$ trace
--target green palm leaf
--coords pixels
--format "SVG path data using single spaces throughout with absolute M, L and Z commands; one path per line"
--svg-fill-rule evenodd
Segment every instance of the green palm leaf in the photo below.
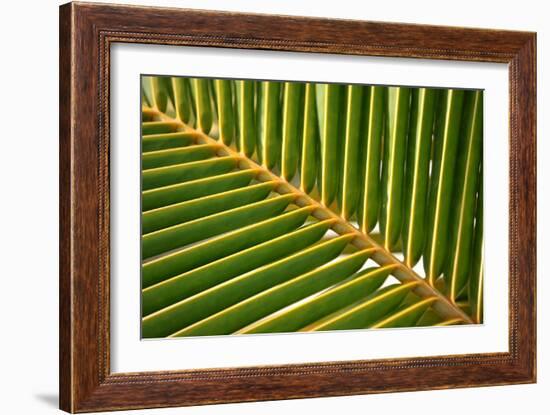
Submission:
M 389 266 L 381 268 L 369 268 L 350 277 L 348 280 L 336 285 L 329 290 L 307 301 L 263 319 L 242 329 L 239 333 L 284 332 L 297 331 L 330 314 L 370 294 L 380 287 L 387 278 L 393 267 Z
M 447 90 L 444 94 L 435 132 L 435 148 L 430 187 L 429 204 L 429 211 L 427 227 L 428 231 L 426 247 L 424 254 L 424 265 L 429 283 L 433 286 L 442 272 L 448 252 L 448 244 L 450 211 L 453 194 L 453 183 L 457 156 L 457 152 L 464 91 L 458 90 Z
M 374 86 L 369 88 L 368 100 L 364 117 L 365 128 L 362 163 L 364 167 L 362 179 L 363 187 L 362 185 L 361 214 L 360 218 L 361 224 L 361 229 L 365 234 L 371 232 L 375 227 L 378 221 L 381 192 L 380 174 L 382 139 L 385 117 L 384 104 L 385 102 L 386 88 Z
M 474 234 L 473 257 L 471 263 L 469 286 L 469 295 L 468 293 L 469 302 L 472 308 L 472 313 L 474 320 L 480 323 L 483 321 L 483 240 L 483 183 L 481 179 L 478 185 L 478 193 L 476 203 L 476 210 Z
M 154 105 L 159 111 L 164 112 L 167 110 L 167 106 L 171 95 L 171 79 L 167 77 L 150 77 L 151 86 L 152 98 Z
M 466 324 L 482 321 L 483 280 L 482 217 L 482 92 L 418 88 L 190 78 L 144 77 L 142 129 L 142 336 L 147 337 L 168 337 Z
M 361 119 L 362 121 L 364 86 L 353 85 L 348 87 L 346 111 L 344 154 L 342 168 L 342 216 L 346 219 L 350 219 L 355 212 L 357 207 L 358 197 L 360 193 L 360 157 L 360 153 Z
M 142 240 L 142 258 L 148 258 L 181 246 L 196 242 L 202 239 L 221 234 L 272 216 L 283 211 L 295 197 L 295 195 L 290 194 L 257 202 L 247 205 L 186 222 L 148 233 L 143 235 Z
M 192 90 L 195 103 L 194 107 L 197 121 L 197 128 L 207 134 L 210 132 L 213 123 L 212 100 L 210 93 L 209 80 L 195 78 L 191 80 L 191 90 Z
M 402 234 L 404 249 L 403 248 L 406 263 L 409 267 L 413 267 L 421 257 L 426 237 L 425 228 L 428 182 L 429 184 L 429 169 L 433 126 L 436 94 L 436 90 L 423 88 L 413 90 L 406 171 L 405 202 L 404 213 L 403 234 Z
M 216 80 L 214 81 L 217 100 L 218 124 L 220 133 L 220 137 L 224 144 L 229 145 L 234 141 L 236 131 L 235 130 L 235 123 L 236 121 L 233 106 L 233 102 L 231 86 L 231 81 L 227 80 Z
M 329 206 L 335 199 L 337 194 L 340 177 L 340 161 L 339 134 L 340 111 L 342 96 L 342 86 L 334 84 L 317 85 L 317 94 L 321 144 L 321 161 L 320 178 L 321 198 L 322 202 L 325 206 Z
M 203 178 L 152 189 L 142 192 L 142 211 L 150 210 L 196 198 L 210 195 L 246 186 L 258 173 L 256 170 L 248 169 Z
M 333 259 L 339 255 L 350 240 L 352 236 L 344 235 L 308 248 L 293 255 L 249 272 L 213 287 L 187 299 L 174 304 L 147 316 L 143 318 L 142 331 L 145 337 L 165 336 L 169 335 L 178 336 L 180 331 L 186 326 L 245 299 L 250 296 L 288 280 Z
M 192 325 L 178 332 L 177 336 L 196 335 L 230 334 L 263 317 L 322 290 L 344 279 L 363 265 L 371 251 L 365 249 L 338 261 L 327 264 L 276 286 L 261 292 Z
M 290 254 L 296 250 L 302 249 L 320 240 L 326 232 L 330 224 L 329 221 L 321 221 L 316 224 L 305 227 L 237 252 L 184 273 L 147 288 L 143 292 L 143 315 L 148 314 L 205 289 L 283 257 Z
M 281 84 L 277 82 L 266 81 L 261 83 L 260 88 L 258 111 L 258 127 L 259 131 L 258 140 L 258 151 L 257 151 L 259 162 L 271 170 L 274 166 L 279 163 L 281 151 L 281 121 L 280 117 L 281 107 L 280 103 L 281 89 Z
M 193 108 L 190 97 L 190 89 L 189 80 L 185 78 L 179 77 L 172 77 L 172 86 L 174 93 L 174 104 L 176 112 L 177 118 L 185 123 L 189 123 L 193 114 Z
M 282 175 L 286 180 L 290 181 L 296 173 L 300 160 L 301 136 L 301 124 L 300 122 L 303 118 L 303 104 L 304 84 L 293 82 L 287 82 L 284 87 L 283 110 L 283 123 L 281 171 Z
M 297 228 L 305 221 L 312 210 L 310 207 L 305 207 L 278 216 L 254 223 L 241 229 L 221 235 L 212 239 L 144 263 L 142 269 L 143 286 L 147 287 L 155 283 L 218 259 L 276 237 Z
M 305 193 L 310 193 L 314 188 L 318 174 L 319 162 L 319 129 L 316 104 L 316 99 L 315 86 L 308 83 L 305 87 L 304 118 L 303 123 L 303 134 L 302 151 L 300 171 L 301 175 L 301 180 L 300 187 Z
M 254 153 L 256 137 L 255 114 L 255 104 L 254 99 L 255 89 L 255 85 L 254 81 L 237 81 L 237 94 L 238 112 L 240 129 L 239 148 L 246 156 L 250 156 Z
M 398 284 L 387 287 L 386 289 L 380 290 L 360 301 L 334 313 L 319 321 L 307 327 L 306 330 L 320 331 L 321 330 L 352 329 L 369 328 L 379 319 L 383 317 L 399 306 L 409 292 L 414 287 L 415 283 Z
M 478 189 L 478 182 L 482 152 L 482 91 L 467 92 L 464 113 L 463 128 L 459 145 L 459 156 L 457 160 L 455 186 L 457 190 L 455 194 L 454 207 L 452 214 L 452 232 L 449 246 L 450 253 L 447 272 L 445 274 L 449 288 L 449 295 L 454 301 L 466 284 L 470 271 L 471 256 L 474 230 L 476 196 Z
M 387 134 L 385 148 L 385 155 L 382 178 L 382 197 L 380 221 L 381 232 L 383 236 L 385 248 L 391 251 L 397 244 L 400 237 L 403 213 L 403 196 L 407 131 L 408 125 L 410 98 L 410 89 L 406 88 L 390 87 L 388 91 L 387 114 Z

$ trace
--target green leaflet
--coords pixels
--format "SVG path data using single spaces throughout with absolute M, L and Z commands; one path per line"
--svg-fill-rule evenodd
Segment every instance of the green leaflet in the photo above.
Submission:
M 251 333 L 263 333 L 286 332 L 296 331 L 366 296 L 378 289 L 386 279 L 393 268 L 393 265 L 381 268 L 369 268 L 358 273 L 342 283 L 308 301 L 299 304 L 291 308 L 275 314 L 241 329 L 238 333 L 244 334 Z
M 183 249 L 177 252 L 144 263 L 142 267 L 142 284 L 145 288 L 179 274 L 184 273 L 192 269 L 232 254 L 277 237 L 293 230 L 302 225 L 312 210 L 310 206 L 284 213 L 284 214 L 255 223 L 225 234 Z
M 142 333 L 144 337 L 161 337 L 169 335 L 178 336 L 177 330 L 183 329 L 187 326 L 259 292 L 286 281 L 325 263 L 336 257 L 351 239 L 353 235 L 345 235 L 313 246 L 288 257 L 257 269 L 211 288 L 150 315 L 142 319 Z
M 146 76 L 141 76 L 141 90 L 142 102 L 142 106 L 144 105 L 148 107 L 153 107 L 154 103 L 151 88 L 151 80 Z
M 427 239 L 424 254 L 424 267 L 427 279 L 432 286 L 443 271 L 445 260 L 448 254 L 448 243 L 450 210 L 453 193 L 453 182 L 455 174 L 456 159 L 464 94 L 463 90 L 446 90 L 442 96 L 434 137 L 435 150 L 430 183 L 427 225 Z
M 465 96 L 464 113 L 458 147 L 458 158 L 455 170 L 456 176 L 454 182 L 455 196 L 451 213 L 451 238 L 449 242 L 449 261 L 444 276 L 450 289 L 449 295 L 452 301 L 456 300 L 458 295 L 465 286 L 471 269 L 471 258 L 474 228 L 476 196 L 482 155 L 483 111 L 482 91 L 468 91 Z
M 365 114 L 366 126 L 364 129 L 365 133 L 363 137 L 363 160 L 362 164 L 364 168 L 363 172 L 361 210 L 360 220 L 361 222 L 361 230 L 365 233 L 372 231 L 378 221 L 381 190 L 380 175 L 380 167 L 382 143 L 382 138 L 384 122 L 384 106 L 385 102 L 386 88 L 375 86 L 371 86 L 369 91 Z
M 416 323 L 416 327 L 422 327 L 440 325 L 444 325 L 449 320 L 443 320 L 441 316 L 435 312 L 431 307 L 425 311 L 421 317 Z
M 232 102 L 234 110 L 235 120 L 235 137 L 234 146 L 239 152 L 240 148 L 240 134 L 241 128 L 239 124 L 240 123 L 238 106 L 239 104 L 237 94 L 238 96 L 237 82 L 239 81 L 234 80 L 230 80 L 230 84 L 232 96 Z
M 151 107 L 151 102 L 150 102 L 148 97 L 145 93 L 143 89 L 142 88 L 141 99 L 141 104 L 142 106 Z M 146 114 L 142 112 L 142 121 L 146 121 L 147 119 L 145 115 Z
M 476 203 L 476 210 L 474 236 L 473 250 L 472 257 L 470 274 L 468 298 L 472 309 L 472 316 L 476 322 L 483 323 L 483 267 L 484 263 L 483 240 L 483 180 L 479 180 L 478 187 L 478 193 Z M 483 177 L 483 167 L 481 164 L 480 169 L 480 176 Z
M 456 301 L 455 303 L 458 308 L 462 310 L 465 314 L 470 315 L 472 314 L 472 311 L 470 305 L 467 300 L 462 300 L 464 301 Z
M 155 188 L 179 183 L 187 181 L 229 172 L 236 168 L 239 158 L 228 156 L 204 160 L 151 169 L 143 171 L 142 176 L 142 189 L 147 190 Z
M 176 131 L 180 128 L 180 124 L 175 122 L 165 121 L 151 121 L 147 122 L 143 122 L 141 131 L 145 141 L 145 136 L 150 135 L 166 133 L 171 133 Z
M 207 134 L 209 133 L 212 127 L 213 120 L 212 105 L 212 99 L 210 93 L 209 80 L 207 79 L 191 78 L 191 84 L 193 89 L 195 104 L 195 112 L 197 120 L 196 119 L 197 128 Z
M 334 84 L 316 84 L 317 96 L 317 104 L 318 108 L 321 149 L 320 186 L 321 194 L 321 202 L 328 207 L 337 197 L 340 169 L 339 122 L 341 101 L 343 93 L 343 86 Z
M 304 113 L 303 130 L 302 154 L 301 159 L 301 188 L 304 192 L 309 193 L 313 190 L 318 173 L 319 143 L 319 129 L 317 113 L 315 90 L 315 84 L 307 83 L 305 87 Z
M 247 170 L 241 170 L 211 177 L 207 177 L 190 181 L 153 189 L 142 192 L 142 211 L 146 211 L 181 202 L 218 193 L 245 186 L 256 176 L 257 171 L 251 169 Z
M 256 137 L 255 122 L 255 81 L 248 81 L 241 80 L 236 82 L 237 90 L 237 94 L 239 129 L 239 150 L 244 154 L 249 157 L 254 153 Z
M 258 80 L 255 85 L 255 122 L 256 142 L 255 146 L 256 150 L 253 158 L 257 163 L 261 165 L 263 160 L 263 156 L 262 129 L 262 118 L 264 118 L 263 110 L 264 104 L 264 82 Z
M 260 85 L 260 90 L 258 108 L 258 149 L 257 153 L 260 164 L 261 163 L 269 169 L 272 169 L 279 163 L 281 154 L 281 113 L 280 105 L 281 83 L 272 81 L 263 81 Z
M 165 77 L 155 76 L 150 78 L 151 91 L 154 105 L 158 110 L 162 112 L 166 112 L 167 108 L 168 100 L 172 94 L 171 77 Z
M 212 107 L 214 121 L 219 119 L 218 106 L 218 96 L 213 79 L 208 79 L 208 89 L 209 89 L 212 100 Z M 214 137 L 211 138 L 217 139 L 218 136 Z
M 385 248 L 391 251 L 397 244 L 400 238 L 403 214 L 403 196 L 407 132 L 409 119 L 410 97 L 410 88 L 389 87 L 387 105 L 387 133 L 383 166 L 382 195 L 380 220 L 381 234 L 383 235 Z
M 286 207 L 295 197 L 295 195 L 289 194 L 269 199 L 208 216 L 146 234 L 142 236 L 142 258 L 149 258 L 164 252 L 233 230 L 246 225 L 266 219 L 283 211 Z
M 282 150 L 281 169 L 282 176 L 288 181 L 292 179 L 296 173 L 300 160 L 301 134 L 301 125 L 300 121 L 303 117 L 304 84 L 295 82 L 287 82 L 284 84 L 283 105 L 282 111 L 283 119 Z
M 226 210 L 252 203 L 265 199 L 275 186 L 275 182 L 264 182 L 262 183 L 212 195 L 152 210 L 142 214 L 142 235 L 174 225 L 196 219 Z
M 330 222 L 326 221 L 314 224 L 251 247 L 189 271 L 152 286 L 144 290 L 142 299 L 143 309 L 143 315 L 147 315 L 169 305 L 242 274 L 260 267 L 305 248 L 320 240 L 329 228 Z
M 236 304 L 194 324 L 179 332 L 180 336 L 186 336 L 212 334 L 230 334 L 246 325 L 282 308 L 343 280 L 362 266 L 368 257 L 374 250 L 358 251 L 339 260 L 322 266 L 281 284 L 248 298 Z
M 363 112 L 363 103 L 364 87 L 357 85 L 349 85 L 348 88 L 346 107 L 345 129 L 344 142 L 344 154 L 341 177 L 342 183 L 342 215 L 345 219 L 349 220 L 356 211 L 358 198 L 360 191 L 360 153 L 361 123 Z
M 142 155 L 142 169 L 145 170 L 153 168 L 162 167 L 178 164 L 207 159 L 215 156 L 219 146 L 208 144 L 179 148 L 167 149 L 148 152 Z
M 302 331 L 348 330 L 351 329 L 368 328 L 375 322 L 396 308 L 410 291 L 417 283 L 414 282 L 406 284 L 399 284 L 391 285 L 370 295 L 366 299 L 336 312 L 317 322 L 302 329 Z
M 219 132 L 222 142 L 227 145 L 231 144 L 234 140 L 236 131 L 235 130 L 235 125 L 236 121 L 233 106 L 233 101 L 231 87 L 231 81 L 227 80 L 215 80 L 214 82 L 217 99 L 218 119 Z
M 435 302 L 436 298 L 427 298 L 403 309 L 396 313 L 374 324 L 371 328 L 387 328 L 408 327 L 415 326 L 419 320 L 429 307 Z
M 194 133 L 172 132 L 165 132 L 157 134 L 144 135 L 142 139 L 142 149 L 143 153 L 153 152 L 154 151 L 165 150 L 188 146 L 194 143 L 196 139 L 196 135 Z
M 419 88 L 412 91 L 412 100 L 406 169 L 406 178 L 403 228 L 402 233 L 405 262 L 411 268 L 417 263 L 421 256 L 425 241 L 425 228 L 427 197 L 429 178 L 429 167 L 431 155 L 431 145 L 434 119 L 435 103 L 437 90 L 433 89 Z
M 174 103 L 176 114 L 178 119 L 185 123 L 189 123 L 193 114 L 193 108 L 191 104 L 190 96 L 190 92 L 189 79 L 182 77 L 172 77 L 172 85 L 174 93 Z

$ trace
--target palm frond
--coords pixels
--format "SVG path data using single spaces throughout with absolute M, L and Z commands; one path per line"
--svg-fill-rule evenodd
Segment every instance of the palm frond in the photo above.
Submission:
M 142 131 L 142 337 L 164 337 L 466 324 L 482 321 L 482 183 L 481 177 L 482 141 L 482 92 L 474 91 L 285 82 L 154 77 L 144 78 Z

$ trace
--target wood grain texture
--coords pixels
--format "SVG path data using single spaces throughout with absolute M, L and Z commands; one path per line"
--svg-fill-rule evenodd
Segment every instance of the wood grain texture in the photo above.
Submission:
M 72 41 L 72 21 L 69 7 L 64 7 L 60 9 L 59 68 L 59 103 L 60 107 L 59 116 L 60 145 L 59 164 L 60 173 L 59 178 L 60 197 L 59 202 L 59 273 L 59 351 L 60 355 L 59 364 L 60 381 L 59 398 L 59 406 L 69 411 L 73 409 L 72 385 L 74 381 L 71 361 L 72 361 L 72 316 L 71 261 L 72 246 L 71 241 L 71 161 L 71 142 L 72 138 L 71 115 L 72 89 L 71 85 L 72 73 L 71 69 Z
M 324 19 L 79 3 L 70 3 L 60 8 L 60 407 L 69 412 L 84 412 L 114 409 L 160 407 L 213 403 L 295 398 L 534 382 L 535 378 L 536 172 L 536 38 L 535 33 Z M 313 363 L 277 366 L 120 374 L 110 372 L 109 315 L 109 75 L 110 45 L 117 42 L 202 46 L 456 60 L 508 63 L 510 76 L 510 315 L 509 352 L 461 356 Z

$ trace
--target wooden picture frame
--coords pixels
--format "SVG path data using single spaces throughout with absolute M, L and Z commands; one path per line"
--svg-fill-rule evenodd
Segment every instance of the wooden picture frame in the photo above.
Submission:
M 70 3 L 60 7 L 60 408 L 69 412 L 83 412 L 329 396 L 526 383 L 536 381 L 536 33 L 310 18 L 78 3 Z M 294 364 L 272 366 L 137 373 L 110 373 L 109 301 L 110 237 L 109 204 L 109 89 L 110 45 L 120 43 L 131 43 L 198 46 L 449 60 L 505 63 L 509 65 L 510 188 L 509 257 L 509 352 L 413 358 Z

